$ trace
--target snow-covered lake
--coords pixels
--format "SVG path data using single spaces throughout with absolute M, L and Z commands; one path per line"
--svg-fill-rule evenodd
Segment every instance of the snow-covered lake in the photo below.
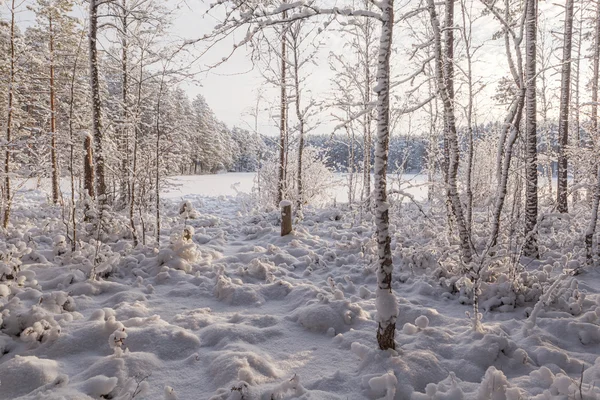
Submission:
M 211 175 L 192 175 L 176 176 L 169 178 L 169 186 L 162 192 L 162 197 L 166 199 L 177 199 L 189 195 L 200 195 L 213 197 L 224 196 L 234 196 L 240 193 L 251 194 L 255 181 L 256 173 L 227 173 Z M 388 175 L 388 184 L 390 189 L 401 189 L 411 195 L 418 200 L 424 199 L 427 194 L 427 176 L 420 174 L 405 174 L 400 177 L 396 175 Z M 339 203 L 348 202 L 348 175 L 344 173 L 335 173 L 331 188 L 330 198 Z M 358 190 L 356 198 L 360 197 Z

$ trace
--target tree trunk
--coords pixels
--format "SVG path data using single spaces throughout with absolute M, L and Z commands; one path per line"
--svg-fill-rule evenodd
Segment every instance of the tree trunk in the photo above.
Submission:
M 52 16 L 48 16 L 49 26 L 49 41 L 50 63 L 50 100 L 51 134 L 51 155 L 52 177 L 52 195 L 53 203 L 56 204 L 59 202 L 59 176 L 57 155 L 56 142 L 56 120 L 55 97 L 55 83 L 54 74 L 55 70 L 54 63 L 54 37 Z
M 287 63 L 286 56 L 286 39 L 285 41 L 286 30 L 284 25 L 282 30 L 281 45 L 281 72 L 280 95 L 280 150 L 279 181 L 277 204 L 278 204 L 283 200 L 285 185 L 286 140 L 287 132 L 287 99 L 286 76 Z M 284 20 L 287 16 L 287 12 L 283 11 L 283 16 Z
M 462 31 L 465 44 L 465 48 L 467 63 L 468 102 L 466 111 L 467 117 L 467 135 L 468 147 L 466 173 L 466 193 L 467 197 L 466 206 L 466 223 L 469 237 L 471 234 L 473 198 L 472 185 L 472 174 L 474 153 L 473 142 L 473 88 L 472 65 L 471 40 L 471 33 L 472 27 L 471 22 L 467 23 L 466 7 L 463 1 L 461 7 L 463 23 L 463 27 Z
M 587 260 L 590 265 L 593 263 L 593 237 L 596 231 L 597 222 L 598 216 L 598 212 L 600 201 L 600 167 L 599 165 L 596 175 L 596 183 L 594 187 L 594 192 L 593 197 L 591 218 L 586 232 L 585 239 Z
M 291 202 L 287 201 L 288 200 L 284 200 L 280 203 L 281 213 L 281 236 L 285 236 L 291 233 L 292 229 L 292 207 Z
M 486 251 L 490 250 L 496 245 L 499 232 L 501 216 L 504 205 L 507 192 L 508 181 L 513 152 L 514 145 L 519 134 L 526 93 L 523 88 L 513 104 L 505 121 L 505 125 L 509 127 L 511 133 L 505 145 L 505 148 L 502 153 L 504 158 L 501 162 L 502 169 L 500 173 L 500 180 L 498 183 L 497 193 L 493 211 L 491 232 Z
M 564 213 L 568 212 L 568 203 L 567 199 L 568 187 L 567 175 L 568 173 L 568 159 L 567 155 L 569 119 L 570 95 L 572 33 L 573 25 L 573 11 L 574 7 L 573 0 L 566 0 L 565 9 L 565 15 L 563 49 L 561 80 L 561 92 L 559 118 L 559 146 L 558 169 L 557 204 L 557 212 Z
M 160 124 L 161 108 L 161 98 L 163 93 L 164 85 L 164 75 L 165 71 L 164 70 L 162 75 L 157 99 L 156 116 L 156 152 L 155 156 L 156 168 L 155 182 L 156 188 L 156 205 L 156 241 L 158 247 L 160 244 L 161 223 L 160 212 L 160 142 L 161 128 Z
M 463 260 L 466 264 L 471 261 L 473 249 L 465 221 L 462 205 L 458 191 L 457 182 L 457 178 L 459 159 L 458 141 L 455 120 L 453 100 L 449 95 L 446 83 L 452 81 L 454 77 L 444 77 L 443 59 L 442 56 L 440 27 L 435 6 L 434 0 L 428 0 L 428 5 L 434 37 L 435 65 L 436 65 L 435 72 L 438 89 L 444 108 L 444 118 L 448 140 L 449 150 L 449 157 L 447 195 L 450 202 L 454 218 L 458 228 Z
M 377 92 L 377 137 L 375 157 L 375 190 L 375 216 L 378 250 L 377 286 L 376 296 L 378 329 L 377 330 L 377 338 L 379 346 L 382 350 L 395 349 L 395 327 L 398 312 L 396 298 L 392 290 L 392 277 L 393 267 L 391 249 L 391 238 L 389 232 L 389 204 L 387 200 L 387 171 L 389 144 L 390 112 L 390 58 L 392 50 L 392 42 L 394 21 L 393 0 L 382 3 L 383 7 L 382 14 L 383 18 L 378 61 L 376 94 Z
M 525 216 L 525 241 L 523 249 L 524 256 L 535 258 L 539 257 L 537 239 L 538 193 L 537 136 L 536 105 L 536 55 L 537 51 L 536 47 L 537 21 L 537 0 L 527 0 L 526 13 L 526 62 L 525 71 L 526 93 L 526 169 L 526 193 Z
M 371 159 L 372 135 L 371 131 L 372 117 L 372 112 L 366 112 L 363 118 L 363 139 L 364 143 L 363 156 L 363 198 L 367 200 L 370 205 L 371 201 L 370 197 L 371 191 Z M 363 106 L 366 110 L 370 105 L 371 100 L 372 80 L 370 66 L 370 39 L 371 37 L 370 22 L 365 20 L 365 48 L 364 61 L 365 72 L 364 102 Z M 368 7 L 370 3 L 366 1 L 366 6 Z
M 301 105 L 300 107 L 301 98 L 299 74 L 299 57 L 298 38 L 294 36 L 294 46 L 293 50 L 294 66 L 294 78 L 295 104 L 296 116 L 298 120 L 299 128 L 298 157 L 298 168 L 296 180 L 297 180 L 297 199 L 296 210 L 301 215 L 304 200 L 303 185 L 303 158 L 305 126 L 304 116 L 301 111 Z
M 591 128 L 591 132 L 590 136 L 593 137 L 598 134 L 598 99 L 600 63 L 600 3 L 598 1 L 595 19 L 596 23 L 595 28 L 594 44 L 593 65 L 592 87 Z M 593 202 L 592 195 L 593 192 L 592 185 L 589 185 L 586 196 L 589 203 Z
M 95 196 L 94 176 L 93 159 L 93 151 L 92 138 L 90 135 L 86 135 L 84 141 L 84 149 L 85 153 L 84 160 L 84 187 L 88 195 L 92 200 Z
M 444 82 L 447 94 L 451 102 L 454 102 L 454 67 L 453 63 L 454 49 L 454 32 L 453 28 L 454 22 L 454 0 L 445 0 L 444 42 L 443 57 L 443 70 Z M 450 184 L 452 163 L 452 148 L 450 127 L 453 122 L 449 121 L 449 115 L 444 111 L 444 144 L 445 180 L 448 210 L 452 209 L 452 204 Z M 450 217 L 447 221 L 451 221 Z
M 103 131 L 101 109 L 99 74 L 97 44 L 98 18 L 98 0 L 90 0 L 89 13 L 89 48 L 90 70 L 90 79 L 92 102 L 92 132 L 94 140 L 95 150 L 95 163 L 96 193 L 101 204 L 106 201 L 105 164 L 103 152 Z
M 4 169 L 5 175 L 4 189 L 5 205 L 3 220 L 3 228 L 6 229 L 9 223 L 12 201 L 11 187 L 10 170 L 11 147 L 12 135 L 14 90 L 15 82 L 15 0 L 12 0 L 11 6 L 10 55 L 9 90 L 8 88 L 8 110 L 6 130 L 6 140 L 5 163 Z
M 128 27 L 127 0 L 122 0 L 122 33 L 121 64 L 122 86 L 122 120 L 121 143 L 121 152 L 122 156 L 121 167 L 121 186 L 120 190 L 124 205 L 128 203 L 128 198 L 131 194 L 129 175 L 129 130 L 128 85 Z
M 580 66 L 581 48 L 583 32 L 583 16 L 580 15 L 577 35 L 578 37 L 576 43 L 576 54 L 572 62 L 574 66 L 573 91 L 573 104 L 570 111 L 573 112 L 572 121 L 572 126 L 575 133 L 574 144 L 575 148 L 579 149 L 581 145 L 580 128 L 580 86 Z M 580 181 L 580 172 L 578 163 L 574 163 L 573 168 L 573 184 L 574 188 L 573 193 L 573 205 L 580 201 L 580 193 L 578 188 Z

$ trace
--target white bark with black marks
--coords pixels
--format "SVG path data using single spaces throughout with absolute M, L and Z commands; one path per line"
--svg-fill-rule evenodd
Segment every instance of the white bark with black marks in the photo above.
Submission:
M 383 0 L 381 3 L 383 19 L 379 50 L 375 92 L 377 96 L 377 136 L 374 171 L 375 197 L 374 202 L 378 252 L 376 303 L 378 328 L 377 332 L 377 338 L 379 346 L 382 350 L 395 349 L 395 329 L 398 310 L 395 296 L 392 289 L 392 277 L 393 267 L 391 249 L 391 239 L 389 231 L 389 204 L 387 200 L 387 172 L 389 145 L 390 109 L 390 59 L 392 48 L 392 38 L 394 22 L 393 0 Z
M 536 90 L 537 18 L 537 0 L 527 0 L 526 11 L 526 54 L 525 73 L 526 101 L 525 105 L 526 113 L 525 128 L 526 132 L 525 145 L 526 194 L 525 215 L 525 228 L 524 232 L 525 240 L 523 251 L 524 255 L 534 258 L 538 257 L 537 231 L 538 201 L 538 172 L 537 149 L 537 112 Z
M 571 56 L 572 40 L 573 20 L 574 4 L 573 0 L 566 0 L 565 9 L 564 33 L 561 78 L 561 90 L 559 120 L 559 130 L 558 134 L 559 138 L 558 173 L 557 198 L 557 211 L 561 213 L 568 213 L 568 183 L 567 179 L 568 171 L 568 163 L 567 150 L 569 139 L 569 119 L 570 97 L 571 85 L 570 87 L 571 73 Z
M 448 83 L 453 81 L 453 77 L 444 77 L 444 71 L 449 71 L 448 67 L 444 68 L 444 58 L 442 54 L 441 35 L 440 25 L 436 10 L 436 6 L 434 0 L 428 0 L 428 6 L 434 38 L 433 39 L 435 58 L 435 74 L 438 92 L 443 104 L 445 128 L 449 149 L 449 161 L 447 178 L 447 195 L 450 202 L 454 220 L 456 221 L 460 241 L 462 257 L 465 263 L 471 262 L 473 252 L 473 248 L 465 220 L 461 200 L 458 192 L 457 181 L 459 158 L 458 140 L 456 126 L 453 100 L 450 95 Z

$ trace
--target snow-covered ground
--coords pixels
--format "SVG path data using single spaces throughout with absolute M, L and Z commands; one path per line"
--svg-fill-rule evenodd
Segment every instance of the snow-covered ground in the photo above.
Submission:
M 500 260 L 482 287 L 480 306 L 484 332 L 473 331 L 470 281 L 451 265 L 459 249 L 411 204 L 393 205 L 394 290 L 399 299 L 397 352 L 376 349 L 374 247 L 371 216 L 341 205 L 336 209 L 308 209 L 292 235 L 280 238 L 277 213 L 265 213 L 249 207 L 247 196 L 229 192 L 239 173 L 206 177 L 175 178 L 184 185 L 165 193 L 162 245 L 131 248 L 126 219 L 112 213 L 103 245 L 92 240 L 73 253 L 59 235 L 65 230 L 61 210 L 46 204 L 47 195 L 39 190 L 23 190 L 14 210 L 13 229 L 0 252 L 0 399 L 337 399 L 539 399 L 600 399 L 600 273 L 593 269 L 575 277 L 562 274 L 563 268 L 577 266 L 568 253 L 576 249 L 577 225 L 566 219 L 540 227 L 544 238 L 541 262 L 528 262 L 526 270 L 513 270 Z M 187 212 L 187 221 L 179 213 L 181 201 L 186 199 L 194 209 Z M 239 191 L 249 192 L 249 181 L 240 179 Z M 86 226 L 88 238 L 97 235 L 93 227 Z M 516 272 L 515 286 L 506 278 Z M 95 281 L 87 278 L 93 273 L 100 277 Z

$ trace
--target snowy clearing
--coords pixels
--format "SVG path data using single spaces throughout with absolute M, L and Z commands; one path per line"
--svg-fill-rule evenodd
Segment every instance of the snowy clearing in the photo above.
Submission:
M 193 187 L 185 186 L 185 198 L 193 207 L 186 224 L 178 214 L 180 200 L 166 200 L 163 246 L 157 251 L 151 246 L 134 248 L 117 233 L 102 246 L 86 244 L 74 254 L 65 246 L 59 209 L 44 204 L 45 193 L 28 189 L 13 213 L 19 228 L 3 247 L 2 281 L 0 285 L 0 399 L 164 399 L 580 399 L 600 399 L 600 273 L 591 270 L 580 277 L 566 276 L 548 288 L 563 269 L 563 256 L 549 248 L 540 263 L 532 263 L 522 273 L 524 287 L 513 291 L 501 267 L 479 301 L 485 332 L 473 332 L 467 282 L 450 275 L 438 262 L 442 252 L 455 252 L 457 243 L 438 244 L 442 240 L 411 205 L 405 205 L 394 225 L 393 249 L 395 269 L 393 288 L 399 300 L 397 351 L 378 351 L 375 336 L 375 290 L 373 224 L 350 209 L 306 209 L 305 219 L 290 236 L 280 238 L 277 213 L 245 212 L 244 197 L 210 197 L 193 194 Z M 11 264 L 22 262 L 13 280 L 5 278 Z M 94 281 L 87 279 L 93 267 L 103 277 Z M 530 298 L 546 293 L 537 305 Z M 214 176 L 224 182 L 236 177 Z

